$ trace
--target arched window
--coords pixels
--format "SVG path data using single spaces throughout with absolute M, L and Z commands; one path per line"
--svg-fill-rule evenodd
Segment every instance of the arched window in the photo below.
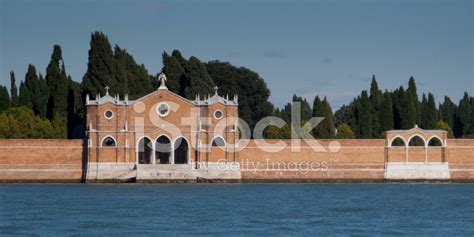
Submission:
M 187 164 L 188 162 L 188 153 L 189 149 L 187 141 L 183 138 L 181 137 L 177 139 L 174 144 L 175 149 L 174 152 L 174 156 L 175 164 Z
M 156 159 L 155 163 L 158 164 L 170 164 L 171 146 L 171 142 L 169 138 L 163 135 L 156 140 L 155 147 L 155 159 Z
M 437 137 L 433 137 L 429 140 L 428 145 L 429 146 L 442 146 L 442 144 L 441 140 Z
M 153 150 L 153 146 L 151 140 L 146 137 L 144 137 L 139 141 L 137 149 L 137 155 L 138 163 L 141 164 L 150 164 Z
M 415 136 L 411 138 L 409 142 L 409 146 L 425 146 L 425 142 L 424 141 L 420 136 L 416 135 Z
M 218 136 L 214 138 L 212 142 L 212 146 L 215 147 L 224 147 L 226 143 L 225 144 L 225 140 L 222 137 Z
M 116 147 L 116 141 L 110 136 L 105 137 L 102 141 L 102 147 Z
M 393 140 L 391 144 L 392 148 L 394 146 L 404 146 L 406 145 L 404 140 L 402 138 L 398 137 L 394 139 Z

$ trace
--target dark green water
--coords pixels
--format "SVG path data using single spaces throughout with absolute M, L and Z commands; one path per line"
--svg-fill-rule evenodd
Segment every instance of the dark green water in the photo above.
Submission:
M 201 235 L 262 236 L 368 235 L 410 235 L 443 236 L 474 235 L 474 184 L 105 184 L 2 184 L 0 188 L 0 236 L 34 234 L 41 236 L 60 236 L 69 235 L 92 236 L 154 235 L 163 236 Z

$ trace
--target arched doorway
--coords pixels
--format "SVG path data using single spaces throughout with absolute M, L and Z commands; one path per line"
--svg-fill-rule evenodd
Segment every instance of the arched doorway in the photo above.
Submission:
M 157 138 L 155 145 L 155 163 L 158 164 L 170 164 L 171 152 L 171 142 L 169 138 L 163 135 Z
M 413 162 L 417 163 L 426 162 L 427 158 L 426 143 L 424 139 L 419 135 L 413 135 L 408 141 L 408 153 L 407 162 Z
M 428 146 L 438 146 L 438 147 L 442 146 L 442 142 L 439 138 L 435 137 L 432 137 L 428 142 Z
M 153 151 L 153 147 L 152 143 L 150 139 L 146 137 L 144 137 L 139 141 L 137 149 L 138 163 L 141 164 L 150 164 Z
M 404 147 L 406 146 L 405 142 L 402 138 L 398 137 L 394 138 L 396 139 L 393 139 L 391 144 L 389 144 L 393 147 Z
M 175 164 L 187 164 L 188 162 L 188 155 L 189 151 L 188 142 L 183 138 L 181 137 L 177 139 L 174 144 L 175 149 L 174 152 L 174 158 Z
M 409 141 L 409 146 L 419 146 L 423 147 L 425 146 L 425 142 L 424 141 L 419 135 L 416 135 L 412 137 Z

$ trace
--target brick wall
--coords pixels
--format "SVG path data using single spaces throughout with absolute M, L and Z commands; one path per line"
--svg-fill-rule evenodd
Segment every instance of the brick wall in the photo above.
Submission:
M 10 140 L 0 140 L 0 182 L 80 182 L 82 177 L 83 167 L 83 154 L 85 154 L 82 140 L 50 139 L 14 139 Z
M 366 140 L 337 140 L 336 144 L 334 140 L 315 140 L 311 142 L 318 142 L 312 145 L 302 142 L 297 146 L 298 140 L 281 140 L 278 145 L 275 143 L 258 146 L 259 141 L 241 141 L 240 146 L 248 142 L 248 145 L 237 154 L 238 160 L 241 164 L 243 181 L 346 181 L 350 180 L 369 181 L 382 181 L 384 177 L 385 147 L 385 140 L 380 139 Z M 314 150 L 315 146 L 320 148 Z M 297 145 L 291 146 L 292 143 Z

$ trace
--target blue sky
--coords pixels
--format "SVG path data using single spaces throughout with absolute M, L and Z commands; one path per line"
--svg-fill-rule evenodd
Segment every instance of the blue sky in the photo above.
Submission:
M 402 85 L 406 86 L 409 77 L 414 76 L 417 81 L 420 93 L 430 91 L 440 100 L 445 94 L 458 101 L 464 91 L 474 94 L 474 52 L 473 1 L 402 0 L 396 1 L 357 0 L 353 1 L 212 1 L 88 1 L 27 1 L 0 0 L 0 84 L 9 85 L 9 71 L 14 70 L 18 80 L 23 80 L 28 64 L 33 64 L 44 74 L 54 44 L 61 44 L 67 72 L 77 81 L 81 81 L 86 70 L 90 36 L 91 32 L 97 30 L 104 32 L 112 43 L 128 50 L 139 63 L 143 63 L 151 74 L 156 74 L 162 68 L 161 53 L 178 49 L 187 57 L 194 55 L 205 61 L 216 59 L 252 69 L 264 78 L 272 92 L 271 101 L 279 107 L 289 101 L 294 93 L 305 97 L 312 101 L 315 95 L 327 96 L 335 108 L 347 103 L 362 90 L 368 88 L 372 74 L 376 75 L 380 87 L 392 90 Z

